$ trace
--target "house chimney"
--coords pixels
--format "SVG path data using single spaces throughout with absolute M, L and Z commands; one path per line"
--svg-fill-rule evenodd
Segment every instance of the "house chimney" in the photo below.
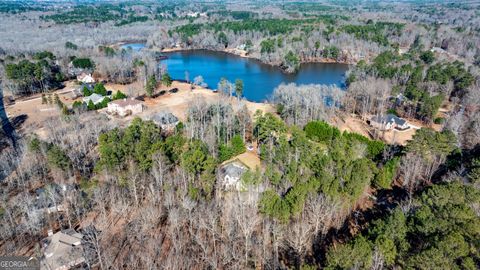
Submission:
M 53 234 L 53 230 L 52 229 L 48 229 L 47 234 L 48 236 L 52 236 Z

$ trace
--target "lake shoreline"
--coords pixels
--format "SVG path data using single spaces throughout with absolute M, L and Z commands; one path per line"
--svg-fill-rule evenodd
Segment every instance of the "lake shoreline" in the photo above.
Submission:
M 295 72 L 287 72 L 286 69 L 282 68 L 282 62 L 266 62 L 259 58 L 249 54 L 245 50 L 241 50 L 233 48 L 227 48 L 223 50 L 207 48 L 190 48 L 176 47 L 174 48 L 169 48 L 159 49 L 159 51 L 163 53 L 179 52 L 186 51 L 184 52 L 191 51 L 202 50 L 214 52 L 224 53 L 241 57 L 258 61 L 264 64 L 272 66 L 277 68 L 286 74 L 295 74 L 298 70 L 293 71 Z M 353 61 L 339 61 L 334 59 L 328 58 L 314 58 L 307 60 L 301 60 L 300 64 L 318 63 L 325 64 L 337 64 L 354 65 L 357 63 Z
M 284 72 L 275 65 L 267 64 L 253 57 L 238 57 L 229 52 L 200 49 L 181 50 L 179 47 L 174 50 L 164 50 L 165 60 L 160 61 L 160 65 L 165 66 L 169 73 L 172 79 L 177 79 L 184 80 L 188 75 L 189 81 L 198 76 L 202 76 L 202 81 L 207 84 L 210 88 L 215 89 L 221 79 L 224 78 L 232 82 L 240 78 L 244 83 L 245 95 L 247 99 L 254 101 L 261 101 L 270 97 L 274 89 L 283 83 L 286 84 L 293 83 L 306 85 L 311 84 L 334 85 L 343 88 L 345 84 L 345 74 L 348 69 L 348 65 L 329 62 L 327 63 L 302 63 L 299 68 L 298 72 L 292 74 Z
M 294 74 L 299 71 L 296 69 L 289 71 L 285 67 L 281 61 L 277 62 L 269 62 L 265 61 L 258 57 L 251 55 L 247 51 L 235 48 L 216 49 L 214 48 L 194 48 L 176 47 L 160 48 L 156 47 L 150 48 L 146 47 L 146 41 L 140 40 L 128 40 L 112 44 L 111 46 L 118 49 L 127 44 L 136 43 L 144 43 L 145 45 L 144 49 L 157 52 L 164 53 L 180 52 L 185 51 L 185 52 L 190 51 L 202 50 L 214 52 L 224 53 L 237 56 L 242 58 L 246 58 L 258 61 L 261 63 L 274 67 L 278 68 L 282 72 L 286 74 Z M 324 64 L 336 64 L 355 65 L 357 61 L 341 61 L 334 59 L 330 58 L 318 57 L 306 58 L 299 57 L 301 58 L 299 64 L 319 63 Z
M 108 45 L 104 45 L 115 49 L 121 49 L 121 47 L 127 44 L 136 44 L 145 43 L 145 48 L 149 49 L 146 46 L 147 40 L 137 40 L 131 39 L 133 40 L 126 40 L 119 42 Z

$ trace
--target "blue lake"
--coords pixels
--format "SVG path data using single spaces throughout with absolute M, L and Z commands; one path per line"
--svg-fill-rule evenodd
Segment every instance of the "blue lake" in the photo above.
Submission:
M 131 50 L 130 49 L 137 52 L 145 48 L 146 44 L 144 43 L 127 43 L 120 46 L 121 49 Z
M 334 84 L 344 88 L 345 74 L 348 68 L 347 64 L 323 63 L 310 63 L 302 64 L 299 71 L 295 74 L 285 74 L 279 68 L 264 64 L 257 60 L 245 58 L 221 52 L 217 52 L 205 50 L 194 50 L 166 53 L 168 59 L 162 60 L 160 64 L 166 66 L 168 72 L 173 79 L 186 80 L 186 71 L 191 82 L 195 77 L 201 75 L 210 89 L 216 89 L 219 81 L 223 77 L 233 83 L 237 79 L 242 79 L 244 83 L 244 95 L 247 100 L 260 102 L 269 98 L 276 87 L 282 83 L 313 84 L 323 84 L 330 85 Z
M 347 64 L 325 63 L 310 63 L 302 64 L 299 71 L 294 74 L 285 74 L 277 67 L 264 64 L 257 60 L 245 58 L 225 53 L 206 50 L 192 50 L 176 52 L 166 53 L 167 59 L 162 60 L 160 64 L 165 66 L 173 79 L 182 80 L 186 80 L 186 72 L 188 72 L 189 81 L 193 81 L 196 76 L 202 76 L 209 88 L 216 89 L 219 81 L 224 77 L 233 83 L 237 79 L 243 80 L 244 84 L 244 95 L 248 100 L 260 102 L 269 98 L 276 87 L 282 83 L 313 84 L 324 84 L 329 85 L 334 84 L 344 88 L 345 74 L 348 68 Z M 120 48 L 138 52 L 145 48 L 145 43 L 124 43 Z

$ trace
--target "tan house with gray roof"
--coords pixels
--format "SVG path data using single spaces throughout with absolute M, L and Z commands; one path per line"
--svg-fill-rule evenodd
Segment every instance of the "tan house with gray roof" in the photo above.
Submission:
M 121 99 L 110 102 L 107 106 L 108 106 L 107 111 L 112 114 L 116 114 L 122 117 L 129 115 L 137 114 L 143 112 L 144 107 L 142 102 L 136 99 L 132 98 L 124 98 L 126 99 Z
M 84 251 L 83 252 L 82 241 L 83 235 L 72 229 L 66 230 L 55 233 L 49 232 L 49 236 L 41 241 L 43 256 L 41 262 L 41 269 L 62 270 L 70 269 L 85 262 Z

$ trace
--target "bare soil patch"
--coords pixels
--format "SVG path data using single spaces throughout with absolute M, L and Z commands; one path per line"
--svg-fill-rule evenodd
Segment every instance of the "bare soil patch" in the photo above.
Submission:
M 145 104 L 148 110 L 141 114 L 146 115 L 162 111 L 169 111 L 185 122 L 187 115 L 187 111 L 190 104 L 198 99 L 202 99 L 209 103 L 212 103 L 219 100 L 221 94 L 208 89 L 196 86 L 192 91 L 190 84 L 182 82 L 174 81 L 170 87 L 162 86 L 158 87 L 156 91 L 158 93 L 164 93 L 154 98 L 145 97 Z M 247 107 L 252 117 L 257 110 L 265 112 L 275 112 L 274 107 L 270 104 L 250 102 L 243 100 L 244 103 Z M 232 98 L 228 101 L 233 105 L 238 105 L 239 101 L 235 98 Z M 169 91 L 175 88 L 179 90 L 174 93 Z

